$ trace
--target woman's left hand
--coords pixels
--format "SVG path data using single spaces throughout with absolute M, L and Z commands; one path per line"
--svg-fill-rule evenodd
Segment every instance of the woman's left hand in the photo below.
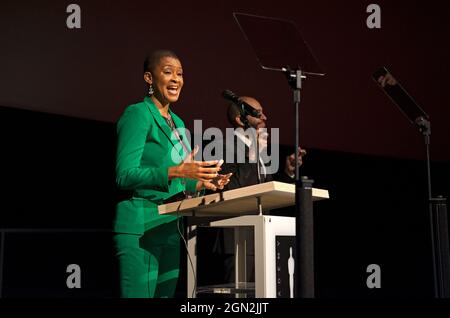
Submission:
M 223 174 L 218 174 L 218 176 L 211 180 L 207 181 L 198 181 L 196 187 L 197 191 L 198 191 L 204 188 L 208 190 L 216 191 L 217 190 L 222 190 L 226 184 L 228 184 L 230 180 L 229 180 L 232 175 L 232 173 L 227 173 L 229 174 L 221 175 Z

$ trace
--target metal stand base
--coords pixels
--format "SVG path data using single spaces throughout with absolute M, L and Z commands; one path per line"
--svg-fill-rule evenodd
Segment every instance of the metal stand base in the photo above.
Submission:
M 448 224 L 446 199 L 442 197 L 431 199 L 430 205 L 431 207 L 431 215 L 430 215 L 433 255 L 435 298 L 450 298 L 450 248 L 448 228 Z

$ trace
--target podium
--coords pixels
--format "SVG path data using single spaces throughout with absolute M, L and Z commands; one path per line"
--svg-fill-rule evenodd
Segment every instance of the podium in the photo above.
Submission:
M 207 287 L 210 293 L 250 294 L 257 298 L 277 298 L 277 275 L 276 237 L 295 237 L 295 217 L 289 217 L 265 215 L 258 215 L 257 199 L 261 200 L 264 212 L 274 209 L 295 205 L 295 185 L 281 182 L 272 181 L 264 183 L 170 203 L 158 206 L 159 214 L 170 214 L 188 216 L 187 238 L 188 252 L 189 254 L 187 276 L 188 297 L 195 297 L 199 289 L 196 285 L 196 271 L 197 261 L 196 248 L 197 238 L 196 231 L 198 226 L 221 227 L 230 227 L 235 229 L 235 283 L 231 286 L 215 286 Z M 255 283 L 247 281 L 248 274 L 246 268 L 248 247 L 251 233 L 253 232 L 255 265 Z M 328 199 L 329 195 L 327 190 L 312 188 L 313 201 Z

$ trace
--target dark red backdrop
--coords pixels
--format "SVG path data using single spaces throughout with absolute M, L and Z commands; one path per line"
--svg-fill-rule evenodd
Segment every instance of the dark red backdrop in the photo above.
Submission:
M 236 11 L 289 19 L 295 22 L 327 73 L 324 78 L 309 78 L 304 85 L 301 109 L 301 144 L 307 147 L 412 158 L 424 158 L 423 144 L 420 136 L 371 79 L 372 71 L 385 64 L 409 92 L 431 116 L 433 128 L 432 143 L 432 156 L 434 160 L 450 162 L 450 98 L 447 90 L 450 83 L 450 4 L 448 0 L 426 1 L 375 1 L 381 8 L 381 29 L 368 29 L 366 25 L 366 8 L 372 1 L 265 1 L 226 1 L 114 1 L 75 1 L 81 9 L 81 30 L 69 30 L 66 26 L 66 6 L 74 1 L 44 1 L 29 3 L 25 1 L 12 1 L 0 4 L 0 105 L 16 107 L 114 122 L 125 106 L 140 99 L 145 91 L 142 79 L 142 63 L 145 53 L 155 48 L 170 48 L 178 53 L 184 65 L 186 83 L 180 101 L 173 107 L 191 128 L 194 119 L 204 119 L 203 127 L 214 126 L 225 128 L 225 103 L 219 95 L 226 87 L 239 94 L 253 95 L 261 101 L 270 119 L 269 126 L 281 128 L 281 143 L 290 144 L 293 139 L 291 93 L 283 77 L 278 73 L 260 70 L 250 47 L 241 34 L 231 14 Z

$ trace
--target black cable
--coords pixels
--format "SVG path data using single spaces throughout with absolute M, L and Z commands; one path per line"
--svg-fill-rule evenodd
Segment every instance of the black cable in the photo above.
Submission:
M 180 228 L 180 220 L 181 218 L 179 213 L 181 206 L 185 199 L 183 199 L 178 206 L 176 211 L 177 215 L 177 227 L 179 234 L 183 241 L 192 270 L 192 271 L 194 278 L 194 286 L 193 291 L 191 297 L 194 298 L 195 293 L 196 295 L 197 284 L 196 271 L 193 264 L 189 251 L 186 239 L 183 234 Z

